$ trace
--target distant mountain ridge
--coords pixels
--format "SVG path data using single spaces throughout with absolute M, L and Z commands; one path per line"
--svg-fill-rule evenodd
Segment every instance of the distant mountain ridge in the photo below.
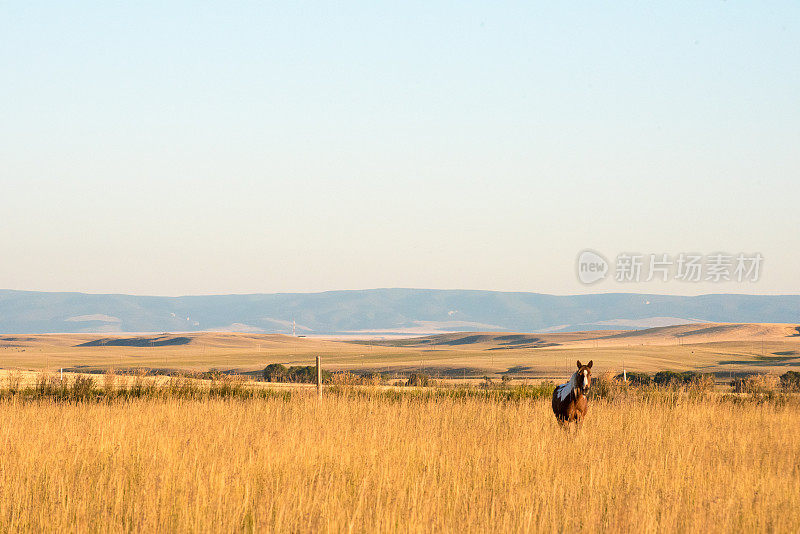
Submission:
M 697 322 L 732 323 L 800 323 L 800 295 L 759 295 L 713 294 L 697 296 L 681 296 L 623 293 L 560 296 L 537 293 L 470 290 L 397 289 L 338 290 L 318 293 L 289 293 L 169 297 L 0 290 L 0 334 L 68 333 L 237 331 L 259 333 L 291 333 L 294 323 L 297 334 L 337 335 L 354 334 L 421 334 L 467 331 L 552 332 L 603 329 L 634 329 Z

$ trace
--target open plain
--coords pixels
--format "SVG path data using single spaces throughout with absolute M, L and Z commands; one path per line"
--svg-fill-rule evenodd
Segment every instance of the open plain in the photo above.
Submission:
M 716 374 L 719 384 L 728 375 L 799 370 L 796 325 L 716 325 L 667 327 L 643 331 L 585 332 L 564 334 L 460 333 L 409 339 L 344 341 L 272 335 L 216 333 L 103 336 L 84 334 L 0 337 L 0 531 L 294 532 L 518 532 L 608 531 L 631 532 L 796 532 L 800 527 L 800 432 L 796 432 L 800 406 L 795 394 L 739 396 L 711 389 L 640 389 L 621 385 L 591 397 L 588 417 L 580 427 L 560 428 L 550 409 L 551 380 L 565 380 L 576 359 L 594 359 L 598 375 L 619 371 L 696 370 Z M 441 387 L 327 386 L 320 401 L 311 386 L 253 381 L 266 364 L 308 365 L 318 354 L 331 371 L 384 371 L 398 376 L 419 371 L 442 376 Z M 167 377 L 177 371 L 207 371 L 211 369 L 248 373 L 242 378 Z M 480 377 L 505 375 L 513 380 L 474 387 Z M 129 371 L 156 371 L 154 377 Z
M 296 392 L 287 397 L 260 399 L 143 399 L 114 402 L 0 402 L 0 531 L 282 532 L 522 532 L 607 531 L 632 532 L 796 532 L 800 526 L 800 435 L 796 427 L 800 406 L 788 404 L 629 397 L 592 401 L 589 416 L 580 429 L 565 431 L 553 419 L 547 398 L 510 401 L 444 396 L 389 395 L 376 391 L 355 395 L 330 393 L 320 403 L 313 395 Z
M 399 374 L 419 372 L 450 379 L 507 375 L 516 378 L 542 378 L 558 380 L 569 375 L 576 359 L 595 360 L 595 373 L 628 371 L 690 370 L 716 374 L 719 378 L 750 373 L 780 373 L 800 367 L 800 326 L 792 324 L 714 324 L 682 325 L 630 331 L 597 331 L 551 334 L 529 334 L 472 332 L 444 334 L 407 339 L 382 339 L 350 340 L 237 333 L 136 334 L 118 335 L 84 334 L 0 335 L 0 369 L 40 369 L 91 372 L 145 368 L 163 372 L 216 370 L 256 374 L 268 364 L 311 365 L 317 355 L 321 356 L 326 370 Z

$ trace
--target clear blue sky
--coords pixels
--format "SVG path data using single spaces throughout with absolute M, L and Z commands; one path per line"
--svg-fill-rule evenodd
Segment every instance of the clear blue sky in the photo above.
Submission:
M 800 243 L 800 6 L 797 2 L 534 3 L 400 2 L 327 3 L 171 2 L 0 2 L 0 180 L 2 195 L 0 288 L 160 294 L 296 291 L 381 287 L 467 288 L 572 293 L 606 291 L 797 293 Z M 754 285 L 677 283 L 582 286 L 575 277 L 575 257 L 585 247 L 605 253 L 760 252 L 765 256 L 762 279 Z

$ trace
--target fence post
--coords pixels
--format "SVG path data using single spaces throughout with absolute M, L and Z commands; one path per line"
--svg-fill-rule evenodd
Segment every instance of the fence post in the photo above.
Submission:
M 321 360 L 320 356 L 316 356 L 316 385 L 318 398 L 321 400 L 322 398 L 322 377 Z

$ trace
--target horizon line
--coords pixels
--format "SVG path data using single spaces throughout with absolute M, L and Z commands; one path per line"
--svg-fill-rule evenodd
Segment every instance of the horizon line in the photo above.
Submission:
M 448 292 L 469 292 L 515 294 L 526 294 L 559 297 L 572 297 L 606 295 L 636 295 L 658 297 L 684 297 L 729 296 L 776 297 L 798 297 L 800 293 L 759 293 L 713 292 L 693 294 L 667 293 L 654 293 L 642 291 L 604 291 L 581 293 L 549 293 L 537 291 L 478 289 L 458 288 L 395 287 L 372 287 L 370 288 L 344 289 L 336 289 L 317 291 L 287 291 L 228 293 L 202 293 L 173 295 L 143 294 L 116 292 L 58 291 L 0 288 L 0 292 L 85 295 L 100 296 L 123 296 L 149 298 L 183 298 L 206 297 L 252 296 L 275 295 L 314 295 L 330 293 L 362 292 L 375 291 L 425 291 Z

